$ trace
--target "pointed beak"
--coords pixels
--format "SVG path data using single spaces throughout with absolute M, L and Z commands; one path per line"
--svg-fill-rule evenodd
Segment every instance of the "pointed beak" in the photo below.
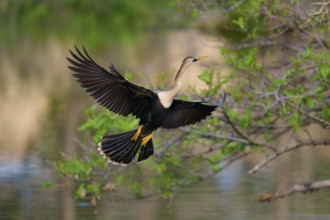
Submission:
M 209 56 L 199 56 L 201 57 L 196 57 L 197 61 L 207 58 Z

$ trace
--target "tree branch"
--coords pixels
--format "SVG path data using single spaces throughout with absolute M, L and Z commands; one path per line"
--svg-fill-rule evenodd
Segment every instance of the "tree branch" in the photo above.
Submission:
M 245 144 L 249 144 L 250 142 L 248 140 L 236 137 L 227 136 L 221 135 L 215 135 L 204 133 L 194 130 L 192 130 L 188 131 L 194 134 L 196 134 L 203 138 L 212 139 L 223 140 L 227 140 L 236 142 Z
M 298 192 L 305 193 L 311 193 L 317 190 L 324 188 L 329 188 L 330 186 L 330 180 L 323 180 L 319 181 L 311 182 L 308 183 L 296 184 L 284 191 L 277 192 L 270 194 L 265 194 L 257 197 L 256 200 L 258 202 L 266 202 L 273 201 L 277 199 L 286 197 L 290 195 Z
M 259 146 L 260 144 L 255 143 L 242 133 L 235 125 L 231 120 L 225 110 L 223 110 L 223 114 L 225 118 L 227 123 L 230 125 L 234 132 L 242 138 L 246 140 L 248 143 Z
M 317 140 L 311 140 L 305 141 L 307 140 L 296 142 L 296 141 L 292 143 L 282 147 L 282 148 L 274 153 L 258 164 L 252 169 L 249 172 L 249 174 L 253 174 L 257 172 L 260 169 L 265 166 L 269 163 L 283 154 L 299 148 L 305 146 L 313 146 L 326 145 L 330 145 L 330 139 L 321 139 Z

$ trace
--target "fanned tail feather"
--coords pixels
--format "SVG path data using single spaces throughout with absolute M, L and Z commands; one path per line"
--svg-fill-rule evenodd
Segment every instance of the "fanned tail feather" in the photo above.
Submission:
M 141 145 L 140 153 L 137 161 L 139 162 L 144 160 L 150 157 L 153 153 L 153 144 L 151 139 L 145 146 L 141 146 L 142 139 L 141 135 L 135 142 L 132 138 L 137 130 L 131 131 L 119 134 L 103 136 L 102 141 L 99 145 L 98 149 L 102 155 L 108 158 L 109 162 L 113 164 L 117 164 L 126 165 L 130 163 L 135 157 Z
M 151 138 L 146 145 L 146 146 L 141 147 L 140 153 L 137 161 L 140 162 L 148 158 L 152 155 L 153 155 L 154 152 L 153 147 L 153 143 Z

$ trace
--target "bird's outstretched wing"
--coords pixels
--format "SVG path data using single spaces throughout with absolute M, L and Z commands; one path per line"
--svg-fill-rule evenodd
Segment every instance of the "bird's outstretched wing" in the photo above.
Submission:
M 84 89 L 93 97 L 95 98 L 98 103 L 115 113 L 125 116 L 132 114 L 138 118 L 141 116 L 145 109 L 149 108 L 149 100 L 153 97 L 157 97 L 157 94 L 149 90 L 128 81 L 117 71 L 115 67 L 111 64 L 109 72 L 100 66 L 89 56 L 84 47 L 83 48 L 83 53 L 75 46 L 76 54 L 70 50 L 71 58 L 66 58 L 71 64 L 70 69 L 75 72 L 73 75 Z
M 219 104 L 217 105 L 206 105 L 202 103 L 204 102 L 193 102 L 178 100 L 173 100 L 173 102 L 163 122 L 162 128 L 171 129 L 192 124 L 199 122 L 204 119 L 212 113 L 216 108 L 221 106 L 225 103 L 226 97 L 226 93 L 225 93 L 223 98 Z

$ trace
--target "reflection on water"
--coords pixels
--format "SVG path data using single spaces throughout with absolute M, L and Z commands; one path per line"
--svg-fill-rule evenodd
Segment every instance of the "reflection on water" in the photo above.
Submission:
M 72 190 L 68 187 L 41 190 L 40 185 L 45 181 L 56 180 L 56 175 L 46 161 L 58 158 L 62 152 L 69 156 L 75 154 L 74 139 L 79 136 L 75 128 L 83 121 L 83 109 L 93 101 L 75 84 L 66 67 L 65 57 L 68 49 L 51 42 L 46 48 L 34 51 L 34 60 L 29 59 L 31 55 L 28 49 L 23 50 L 20 55 L 22 60 L 31 60 L 20 63 L 8 58 L 1 60 L 1 72 L 2 86 L 1 100 L 7 104 L 0 108 L 0 121 L 2 128 L 7 128 L 0 133 L 0 219 L 62 219 L 66 220 L 79 219 L 186 219 L 280 219 L 330 219 L 330 192 L 325 190 L 308 195 L 297 195 L 270 203 L 254 203 L 254 198 L 261 194 L 287 188 L 293 183 L 320 179 L 329 177 L 329 153 L 320 147 L 316 149 L 304 149 L 297 153 L 285 156 L 253 176 L 247 174 L 256 162 L 256 158 L 251 158 L 235 163 L 218 175 L 190 186 L 178 193 L 169 209 L 167 201 L 153 196 L 139 201 L 120 191 L 109 194 L 100 202 L 97 212 L 87 203 L 75 200 Z M 134 69 L 149 73 L 153 72 L 158 73 L 162 70 L 168 70 L 179 65 L 182 59 L 173 61 L 173 57 L 184 57 L 188 54 L 206 55 L 217 54 L 218 50 L 208 51 L 189 47 L 178 52 L 175 45 L 168 43 L 160 46 L 160 51 L 175 51 L 182 54 L 173 54 L 167 53 L 169 64 L 164 67 L 164 62 L 158 66 L 156 62 L 160 53 L 155 50 L 155 55 L 141 56 L 141 62 L 133 63 Z M 196 42 L 201 42 L 200 48 L 206 48 L 201 40 L 196 40 L 197 35 L 187 34 Z M 180 43 L 180 33 L 172 36 Z M 141 68 L 143 63 L 148 63 L 145 69 Z M 194 68 L 195 74 L 199 72 L 198 68 Z M 26 74 L 22 79 L 19 74 Z M 151 58 L 153 62 L 146 62 Z
M 68 188 L 42 190 L 38 187 L 46 180 L 52 179 L 54 175 L 52 171 L 33 151 L 24 165 L 19 167 L 13 166 L 8 168 L 1 164 L 0 177 L 0 188 L 1 192 L 0 201 L 1 219 L 79 219 L 155 219 L 218 219 L 249 219 L 253 220 L 274 219 L 330 219 L 330 212 L 329 208 L 330 196 L 329 191 L 322 191 L 307 195 L 299 194 L 270 203 L 254 203 L 254 198 L 261 193 L 270 192 L 278 188 L 277 172 L 282 173 L 276 168 L 287 159 L 275 163 L 265 171 L 252 177 L 247 173 L 252 164 L 247 161 L 237 162 L 221 173 L 213 177 L 190 186 L 178 193 L 169 210 L 168 202 L 155 197 L 151 197 L 141 200 L 135 199 L 118 191 L 108 195 L 100 202 L 96 215 L 94 209 L 87 203 L 74 200 L 72 191 Z M 287 182 L 296 181 L 291 178 L 293 173 L 299 172 L 298 168 L 302 161 L 296 158 L 297 166 L 292 166 L 284 172 L 282 181 Z M 321 157 L 323 153 L 321 149 L 314 157 L 322 164 L 326 163 L 327 157 Z M 326 177 L 329 171 L 323 166 L 316 166 L 315 169 Z

